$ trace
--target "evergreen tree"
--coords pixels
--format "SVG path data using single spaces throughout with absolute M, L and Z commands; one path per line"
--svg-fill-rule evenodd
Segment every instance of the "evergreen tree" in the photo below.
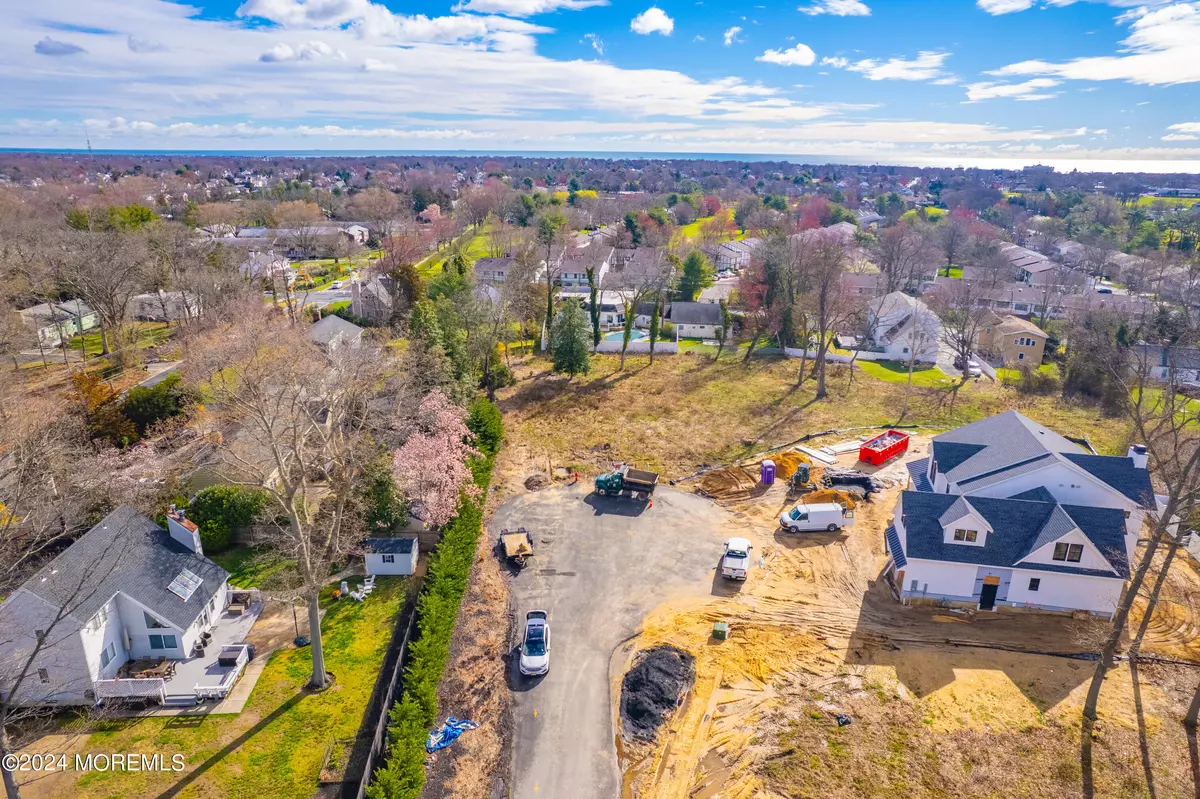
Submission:
M 590 293 L 590 305 L 589 310 L 592 326 L 592 333 L 593 349 L 597 348 L 601 340 L 600 321 L 600 296 L 599 287 L 595 278 L 595 267 L 588 266 L 586 270 Z
M 656 300 L 652 309 L 649 329 L 650 364 L 654 362 L 655 345 L 659 337 L 660 331 L 660 303 Z
M 719 303 L 721 311 L 721 328 L 717 331 L 718 351 L 715 360 L 719 358 L 728 339 L 732 324 L 732 317 L 728 308 L 728 304 L 725 299 L 721 299 Z
M 577 374 L 587 374 L 590 370 L 589 321 L 581 306 L 575 302 L 566 302 L 554 318 L 550 331 L 550 342 L 553 355 L 554 371 L 567 373 L 571 377 Z
M 677 290 L 680 300 L 687 302 L 693 302 L 700 291 L 713 285 L 714 281 L 713 271 L 706 256 L 700 250 L 693 250 L 686 258 L 683 263 L 682 273 L 677 286 Z

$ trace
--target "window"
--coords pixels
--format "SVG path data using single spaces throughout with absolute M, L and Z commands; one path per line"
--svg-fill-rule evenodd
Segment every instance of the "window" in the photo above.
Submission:
M 101 662 L 102 668 L 107 667 L 115 657 L 115 643 L 111 643 L 101 652 Z
M 39 678 L 42 683 L 49 683 L 49 677 L 47 669 L 43 668 L 38 668 L 38 674 Z
M 176 637 L 173 635 L 150 635 L 149 638 L 150 647 L 152 650 L 171 649 L 177 648 Z
M 1018 353 L 1018 360 L 1022 360 L 1025 358 L 1025 354 L 1022 352 L 1023 353 Z
M 384 554 L 382 557 L 382 563 L 395 563 L 395 556 L 392 554 Z
M 1040 587 L 1040 578 L 1031 578 L 1029 584 L 1028 590 L 1032 592 L 1038 591 Z
M 962 529 L 956 529 L 954 532 L 954 541 L 976 542 L 977 538 L 977 531 Z
M 903 355 L 904 354 L 908 354 L 909 353 L 909 349 L 908 347 L 904 347 L 902 350 Z
M 1076 562 L 1081 562 L 1083 547 L 1081 544 L 1069 544 L 1060 542 L 1055 545 L 1053 556 L 1053 560 L 1059 561 Z
M 145 624 L 148 629 L 169 629 L 168 625 L 164 623 L 148 612 L 144 611 Z

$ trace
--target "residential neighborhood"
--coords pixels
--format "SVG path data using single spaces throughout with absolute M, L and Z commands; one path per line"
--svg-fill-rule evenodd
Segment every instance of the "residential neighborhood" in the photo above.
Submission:
M 1200 480 L 1200 349 L 1194 207 L 1144 212 L 1149 191 L 1119 197 L 1096 178 L 1039 169 L 949 169 L 722 161 L 450 156 L 283 158 L 275 165 L 220 155 L 90 163 L 70 178 L 24 177 L 24 160 L 1 152 L 0 224 L 6 369 L 0 409 L 0 723 L 6 755 L 98 756 L 114 749 L 182 756 L 173 772 L 6 771 L 20 796 L 720 797 L 843 796 L 907 793 L 940 797 L 1078 795 L 1088 740 L 1099 795 L 1190 795 L 1188 711 L 1195 693 L 1200 547 L 1192 535 Z M 988 764 L 986 784 L 958 758 Z

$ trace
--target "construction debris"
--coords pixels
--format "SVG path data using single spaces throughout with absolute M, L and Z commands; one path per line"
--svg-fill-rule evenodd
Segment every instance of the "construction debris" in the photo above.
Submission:
M 818 462 L 828 466 L 836 463 L 837 457 L 834 455 L 824 453 L 819 450 L 804 446 L 800 446 L 798 449 Z
M 527 490 L 532 491 L 536 491 L 550 486 L 552 482 L 548 476 L 542 473 L 535 473 L 526 478 L 524 485 Z
M 681 703 L 684 696 L 691 690 L 696 674 L 693 656 L 673 646 L 663 645 L 646 650 L 639 654 L 635 664 L 623 678 L 620 710 L 623 732 L 627 738 L 653 740 L 660 728 Z

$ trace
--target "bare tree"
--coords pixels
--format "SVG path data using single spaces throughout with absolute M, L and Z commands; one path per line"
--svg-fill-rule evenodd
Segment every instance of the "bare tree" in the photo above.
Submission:
M 881 291 L 885 294 L 900 290 L 912 290 L 923 276 L 925 266 L 932 261 L 933 254 L 928 229 L 924 226 L 898 224 L 880 231 L 870 250 L 872 259 L 880 271 L 882 278 Z
M 57 273 L 61 284 L 81 298 L 98 314 L 101 324 L 100 335 L 103 355 L 110 353 L 110 343 L 121 353 L 125 343 L 124 334 L 127 309 L 131 298 L 144 287 L 149 259 L 145 240 L 139 236 L 115 231 L 96 232 L 84 231 L 65 236 L 64 249 L 56 259 Z
M 355 216 L 368 224 L 375 239 L 380 242 L 384 242 L 396 232 L 396 222 L 401 206 L 399 198 L 394 192 L 380 186 L 372 186 L 354 195 L 350 203 L 350 210 Z
M 1132 572 L 1129 583 L 1112 616 L 1108 632 L 1103 642 L 1085 701 L 1081 729 L 1081 755 L 1083 796 L 1094 797 L 1093 735 L 1097 718 L 1099 697 L 1105 677 L 1112 668 L 1133 605 L 1151 568 L 1159 546 L 1178 537 L 1180 520 L 1190 518 L 1200 503 L 1200 414 L 1188 399 L 1174 390 L 1148 391 L 1150 363 L 1143 363 L 1140 368 L 1115 372 L 1113 378 L 1123 384 L 1126 415 L 1130 421 L 1134 438 L 1146 447 L 1149 469 L 1160 497 L 1142 497 L 1142 505 L 1154 508 L 1145 518 L 1150 530 L 1148 540 Z
M 942 326 L 941 341 L 954 353 L 957 362 L 964 364 L 969 360 L 978 340 L 979 332 L 984 322 L 986 310 L 982 302 L 981 289 L 973 281 L 959 280 L 941 288 L 932 297 L 932 309 L 938 316 Z M 955 388 L 955 393 L 970 379 L 967 370 L 963 369 L 962 377 Z
M 365 532 L 353 522 L 351 501 L 365 461 L 376 454 L 366 430 L 368 408 L 379 378 L 379 354 L 368 347 L 338 349 L 336 358 L 325 358 L 299 326 L 286 327 L 260 316 L 190 344 L 187 353 L 189 379 L 207 385 L 213 410 L 228 423 L 241 423 L 244 433 L 265 458 L 249 458 L 238 448 L 223 443 L 219 452 L 238 482 L 262 488 L 271 499 L 271 518 L 279 519 L 278 530 L 263 543 L 281 562 L 294 561 L 288 587 L 306 598 L 312 639 L 312 688 L 321 689 L 327 685 L 321 637 L 319 593 L 331 576 L 332 567 L 351 553 Z
M 816 399 L 827 397 L 826 375 L 827 355 L 837 328 L 842 324 L 854 308 L 840 278 L 845 270 L 846 256 L 840 243 L 826 236 L 815 236 L 809 273 L 807 304 L 811 309 L 813 331 L 815 335 L 817 346 L 813 369 L 817 380 Z

